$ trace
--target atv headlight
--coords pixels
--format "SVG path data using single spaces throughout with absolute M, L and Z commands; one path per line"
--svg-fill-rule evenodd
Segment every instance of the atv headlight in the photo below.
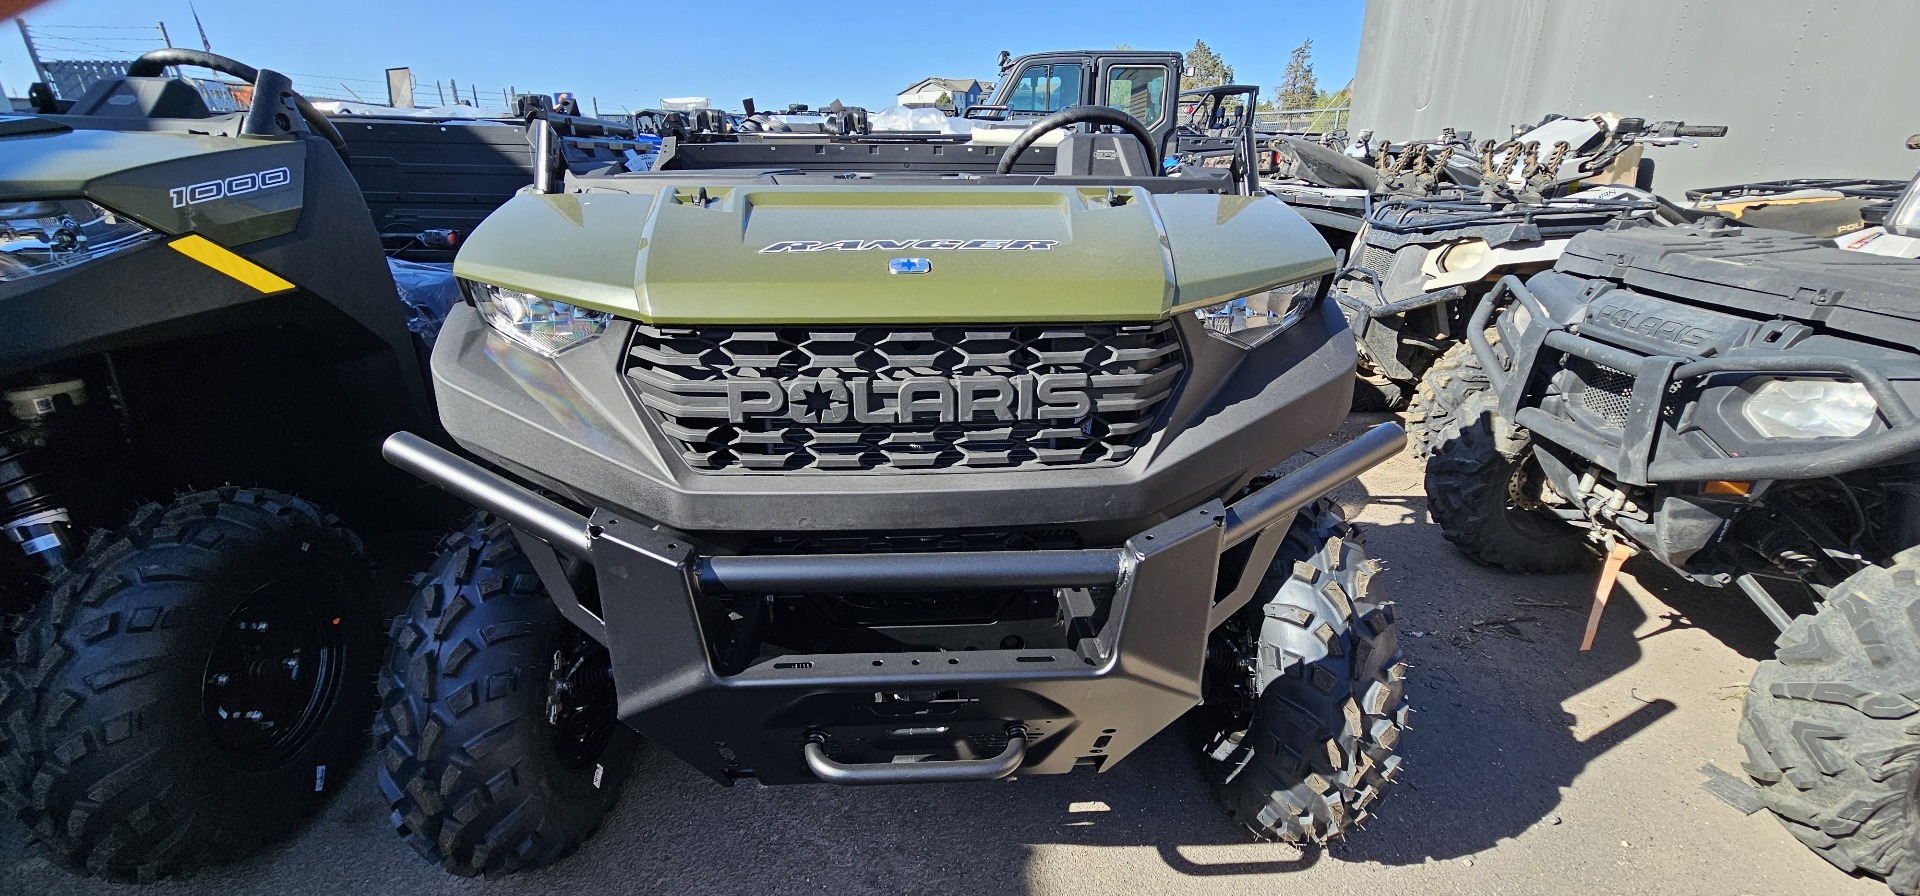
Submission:
M 1752 393 L 1742 408 L 1743 417 L 1766 437 L 1795 439 L 1858 436 L 1871 428 L 1878 413 L 1877 404 L 1861 383 L 1826 379 L 1777 378 L 1767 377 Z
M 1435 265 L 1441 272 L 1452 273 L 1472 269 L 1481 263 L 1490 251 L 1490 245 L 1486 240 L 1475 238 L 1451 244 L 1440 250 Z
M 84 199 L 60 199 L 0 203 L 0 281 L 16 280 L 67 267 L 127 248 L 159 236 L 149 228 Z
M 1201 308 L 1195 312 L 1210 332 L 1248 348 L 1254 347 L 1296 324 L 1306 316 L 1318 295 L 1321 278 L 1313 278 Z
M 470 291 L 483 318 L 503 335 L 544 356 L 551 357 L 600 335 L 612 317 L 610 313 L 577 307 L 563 302 L 487 284 L 469 282 Z

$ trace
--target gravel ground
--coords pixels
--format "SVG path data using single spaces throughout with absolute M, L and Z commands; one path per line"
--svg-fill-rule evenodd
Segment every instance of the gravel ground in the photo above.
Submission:
M 1842 874 L 1799 845 L 1764 812 L 1748 817 L 1700 789 L 1706 764 L 1739 774 L 1735 734 L 1742 696 L 1756 659 L 1769 653 L 1772 631 L 1739 596 L 1683 585 L 1657 568 L 1630 565 L 1658 600 L 1616 595 L 1592 653 L 1576 652 L 1591 587 L 1590 576 L 1514 577 L 1475 567 L 1449 548 L 1426 514 L 1419 465 L 1401 456 L 1340 494 L 1367 531 L 1369 550 L 1389 566 L 1376 583 L 1398 601 L 1416 714 L 1405 748 L 1408 766 L 1375 824 L 1322 852 L 1253 842 L 1214 807 L 1178 732 L 1171 730 L 1103 776 L 1023 779 L 1003 783 L 877 789 L 718 787 L 663 753 L 648 752 L 604 829 L 573 858 L 544 871 L 486 883 L 457 879 L 421 862 L 390 833 L 369 772 L 297 838 L 239 864 L 136 890 L 71 876 L 31 853 L 19 828 L 0 826 L 0 893 L 319 894 L 371 892 L 421 894 L 752 893 L 1186 894 L 1320 892 L 1455 894 L 1886 894 L 1883 885 Z M 1355 417 L 1338 440 L 1383 417 Z

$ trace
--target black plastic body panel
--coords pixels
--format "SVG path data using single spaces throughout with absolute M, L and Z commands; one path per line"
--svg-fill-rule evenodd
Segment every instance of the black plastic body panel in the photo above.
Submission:
M 1049 774 L 1119 760 L 1201 701 L 1201 677 L 1212 606 L 1211 589 L 1194 587 L 1216 579 L 1226 516 L 1217 502 L 1176 518 L 1128 542 L 1122 581 L 1103 636 L 1104 653 L 1058 649 L 780 656 L 725 677 L 714 673 L 702 636 L 703 619 L 694 592 L 691 545 L 611 514 L 596 513 L 593 562 L 599 581 L 622 719 L 721 783 L 749 775 L 768 785 L 817 781 L 802 759 L 809 734 L 824 734 L 829 755 L 844 761 L 880 761 L 903 752 L 957 752 L 964 758 L 998 752 L 1010 723 L 1022 725 L 1029 742 L 1024 773 Z

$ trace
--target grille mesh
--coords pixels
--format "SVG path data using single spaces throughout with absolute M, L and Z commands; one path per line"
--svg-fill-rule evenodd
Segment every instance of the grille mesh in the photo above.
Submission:
M 1611 426 L 1622 427 L 1627 420 L 1632 399 L 1634 379 L 1631 375 L 1601 365 L 1593 364 L 1579 372 L 1583 385 L 1578 394 L 1578 400 L 1585 409 L 1597 416 Z
M 1367 269 L 1384 280 L 1387 276 L 1394 258 L 1394 253 L 1380 247 L 1367 243 L 1363 248 L 1359 266 Z
M 636 326 L 625 371 L 645 406 L 694 469 L 715 472 L 798 471 L 877 472 L 954 468 L 1015 468 L 1123 463 L 1143 445 L 1184 370 L 1184 357 L 1171 321 L 1144 324 L 826 328 L 804 327 L 746 328 Z M 1086 395 L 1088 412 L 1070 418 L 1006 419 L 990 410 L 976 410 L 966 419 L 942 420 L 939 413 L 915 413 L 911 421 L 856 422 L 844 405 L 865 399 L 869 417 L 897 416 L 902 383 L 915 380 L 964 385 L 1044 376 L 1063 377 Z M 777 413 L 741 415 L 729 406 L 729 388 L 768 380 L 806 390 L 821 382 L 837 395 L 852 386 L 851 402 L 826 402 L 837 422 L 808 422 L 796 402 Z

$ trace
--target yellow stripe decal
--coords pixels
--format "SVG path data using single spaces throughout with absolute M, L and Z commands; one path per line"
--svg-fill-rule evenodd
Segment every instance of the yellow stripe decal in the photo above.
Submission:
M 171 248 L 262 293 L 275 293 L 293 289 L 295 285 L 225 248 L 198 235 L 188 235 L 172 242 Z

